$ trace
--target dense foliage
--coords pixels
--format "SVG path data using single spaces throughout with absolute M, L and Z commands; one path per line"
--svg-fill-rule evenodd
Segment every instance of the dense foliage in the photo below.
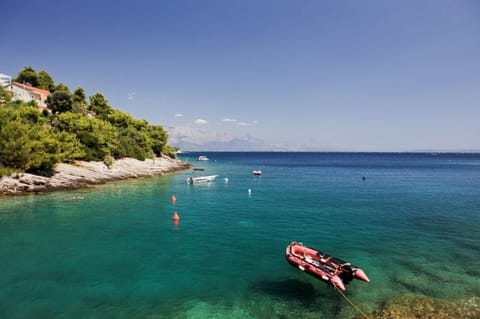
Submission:
M 34 102 L 28 103 L 17 101 L 12 101 L 5 89 L 0 86 L 0 176 L 14 172 L 27 171 L 50 171 L 56 163 L 83 160 L 104 161 L 108 166 L 115 158 L 132 157 L 141 160 L 163 154 L 174 158 L 177 149 L 167 144 L 168 135 L 161 125 L 150 125 L 147 121 L 135 119 L 130 115 L 112 107 L 100 92 L 89 97 L 89 104 L 83 88 L 77 88 L 72 95 L 65 84 L 55 85 L 52 78 L 43 70 L 38 75 L 32 67 L 24 67 L 15 80 L 29 83 L 52 91 L 46 102 L 50 112 L 40 112 Z

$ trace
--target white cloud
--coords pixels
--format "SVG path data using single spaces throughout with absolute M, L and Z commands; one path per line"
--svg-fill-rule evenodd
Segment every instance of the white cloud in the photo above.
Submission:
M 229 118 L 225 118 L 221 120 L 223 121 L 221 122 L 238 122 L 236 121 L 238 120 Z
M 178 117 L 183 117 L 184 115 L 180 113 L 177 113 L 173 116 Z
M 134 100 L 136 93 L 137 92 L 131 92 L 127 93 L 128 95 L 128 100 Z
M 208 121 L 201 118 L 197 119 L 193 122 L 198 125 L 203 125 L 208 124 Z
M 246 122 L 240 121 L 242 122 L 237 122 L 237 126 L 250 126 L 257 125 L 260 123 L 256 120 L 250 122 Z

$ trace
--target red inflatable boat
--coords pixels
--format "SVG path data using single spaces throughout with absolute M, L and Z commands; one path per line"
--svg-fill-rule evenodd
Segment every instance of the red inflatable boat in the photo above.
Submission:
M 345 292 L 345 284 L 349 283 L 354 279 L 358 279 L 366 282 L 370 281 L 363 270 L 347 262 L 314 249 L 305 246 L 301 243 L 292 242 L 286 249 L 286 259 L 291 265 L 327 283 L 331 284 L 341 290 Z

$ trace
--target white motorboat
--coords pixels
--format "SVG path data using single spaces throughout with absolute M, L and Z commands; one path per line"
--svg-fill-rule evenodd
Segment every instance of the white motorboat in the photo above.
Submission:
M 198 157 L 198 160 L 201 161 L 207 161 L 210 159 L 206 156 L 202 155 Z
M 205 176 L 191 177 L 187 178 L 186 182 L 189 184 L 198 183 L 202 183 L 214 181 L 218 176 L 219 175 L 211 175 L 209 176 Z
M 260 170 L 253 170 L 252 173 L 254 176 L 258 176 L 262 175 L 262 171 Z

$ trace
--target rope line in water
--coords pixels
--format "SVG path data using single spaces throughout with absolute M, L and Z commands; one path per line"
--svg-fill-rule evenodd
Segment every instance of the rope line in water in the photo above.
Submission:
M 345 299 L 353 308 L 354 309 L 365 317 L 365 318 L 370 319 L 372 319 L 359 308 L 348 298 L 346 296 L 338 287 L 334 286 L 335 288 Z

